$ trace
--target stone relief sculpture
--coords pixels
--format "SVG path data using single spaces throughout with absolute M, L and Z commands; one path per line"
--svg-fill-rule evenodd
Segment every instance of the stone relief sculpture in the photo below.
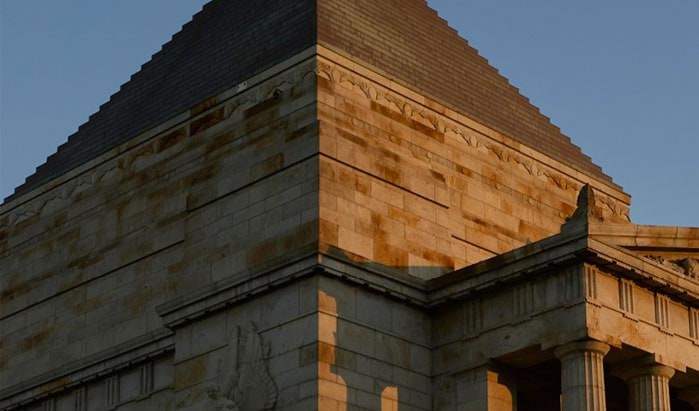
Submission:
M 699 259 L 692 259 L 689 258 L 680 260 L 673 261 L 679 265 L 685 270 L 685 274 L 692 278 L 699 278 Z
M 650 255 L 646 257 L 662 265 L 675 271 L 683 274 L 691 278 L 699 279 L 699 259 L 689 258 L 671 260 L 660 256 Z
M 242 411 L 260 411 L 273 409 L 277 400 L 277 389 L 267 369 L 267 365 L 270 346 L 264 343 L 255 325 L 251 323 L 247 332 L 241 335 L 241 328 L 236 328 L 231 337 L 223 359 L 219 361 L 218 372 L 218 380 L 215 384 L 191 394 L 177 407 L 178 410 L 193 411 L 221 411 L 225 410 Z

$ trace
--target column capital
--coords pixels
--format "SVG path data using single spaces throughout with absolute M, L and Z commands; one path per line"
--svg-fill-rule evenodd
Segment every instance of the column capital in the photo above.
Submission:
M 654 356 L 650 355 L 625 362 L 612 368 L 611 374 L 621 378 L 626 381 L 629 388 L 629 399 L 630 409 L 639 410 L 670 411 L 671 407 L 669 381 L 675 373 L 675 369 L 671 367 L 656 362 Z
M 598 341 L 587 340 L 574 342 L 562 345 L 556 348 L 554 352 L 561 362 L 561 408 L 566 411 L 606 411 L 603 358 L 609 352 L 610 346 Z
M 611 374 L 622 379 L 627 383 L 636 378 L 644 376 L 654 376 L 667 378 L 669 380 L 675 375 L 675 369 L 669 366 L 665 365 L 646 359 L 638 359 L 614 366 L 610 371 Z
M 594 352 L 604 356 L 609 352 L 610 348 L 608 344 L 593 340 L 587 340 L 583 341 L 578 341 L 565 344 L 557 347 L 554 351 L 555 356 L 560 359 L 572 354 L 575 354 L 581 352 Z

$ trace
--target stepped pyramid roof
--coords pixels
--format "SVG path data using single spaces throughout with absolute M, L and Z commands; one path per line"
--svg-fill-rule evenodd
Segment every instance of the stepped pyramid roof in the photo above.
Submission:
M 16 190 L 11 199 L 55 178 L 206 100 L 231 88 L 260 72 L 310 47 L 319 44 L 377 71 L 410 88 L 440 102 L 469 117 L 519 142 L 567 164 L 583 173 L 611 184 L 611 179 L 574 144 L 454 30 L 423 0 L 212 0 L 166 44 L 85 123 Z

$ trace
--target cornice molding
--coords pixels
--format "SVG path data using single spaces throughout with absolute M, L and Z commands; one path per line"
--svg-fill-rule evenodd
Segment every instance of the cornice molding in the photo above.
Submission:
M 35 377 L 15 385 L 4 388 L 0 391 L 0 409 L 15 409 L 31 402 L 54 395 L 84 384 L 90 381 L 113 374 L 118 371 L 155 357 L 161 356 L 174 351 L 174 332 L 166 329 L 159 329 L 132 340 L 97 353 Z

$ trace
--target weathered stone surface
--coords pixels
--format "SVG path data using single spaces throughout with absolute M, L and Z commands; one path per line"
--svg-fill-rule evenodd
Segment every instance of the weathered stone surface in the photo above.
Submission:
M 681 273 L 691 278 L 699 278 L 699 259 L 689 258 L 680 259 L 672 260 L 667 260 L 660 256 L 650 255 L 647 257 L 673 270 Z
M 180 124 L 114 150 L 89 172 L 29 201 L 19 199 L 2 207 L 2 320 L 0 386 L 19 394 L 21 381 L 51 381 L 64 376 L 56 370 L 69 370 L 72 363 L 104 363 L 115 347 L 132 347 L 137 340 L 155 347 L 154 341 L 142 340 L 151 333 L 167 332 L 154 307 L 214 283 L 230 281 L 253 268 L 281 264 L 288 255 L 317 243 L 317 160 L 313 160 L 318 137 L 314 112 L 314 63 L 306 60 L 285 72 L 268 73 L 252 81 L 259 84 L 236 96 L 223 98 L 191 119 L 189 126 Z M 187 340 L 179 339 L 182 355 L 191 356 L 209 352 L 225 342 L 225 317 L 215 316 L 198 323 Z M 298 292 L 267 303 L 258 323 L 264 326 L 280 325 L 282 312 L 298 314 Z M 211 374 L 211 363 L 192 363 L 195 371 L 176 374 L 183 385 L 196 384 Z M 283 98 L 271 101 L 269 96 L 273 90 L 285 91 Z M 130 393 L 133 380 L 129 376 L 120 387 Z M 121 402 L 134 400 L 130 394 Z
M 512 411 L 516 409 L 516 388 L 504 373 L 498 372 L 491 366 L 484 366 L 461 374 L 456 377 L 457 383 L 457 409 L 462 410 L 485 411 Z
M 604 393 L 611 403 L 627 405 L 630 400 L 606 391 L 604 367 L 633 363 L 649 355 L 667 373 L 654 392 L 634 391 L 634 397 L 692 402 L 691 387 L 699 385 L 699 289 L 694 266 L 699 256 L 699 229 L 640 226 L 629 223 L 629 196 L 607 180 L 588 176 L 398 83 L 376 71 L 320 46 L 306 51 L 93 160 L 89 167 L 0 206 L 0 409 L 140 410 L 144 409 L 414 410 L 557 408 L 561 392 L 567 408 L 604 409 Z M 591 340 L 598 349 L 577 350 Z
M 403 89 L 345 62 L 330 51 L 322 49 L 319 67 L 320 170 L 320 221 L 325 230 L 320 240 L 322 251 L 338 248 L 357 261 L 371 260 L 390 268 L 428 279 L 558 233 L 561 225 L 574 211 L 579 188 L 592 183 L 599 191 L 593 206 L 594 214 L 611 222 L 628 222 L 628 211 L 624 193 L 593 180 L 582 180 L 566 177 L 566 166 L 549 161 L 539 161 L 503 142 L 504 136 L 493 139 L 492 134 L 433 102 L 421 104 L 410 99 Z

